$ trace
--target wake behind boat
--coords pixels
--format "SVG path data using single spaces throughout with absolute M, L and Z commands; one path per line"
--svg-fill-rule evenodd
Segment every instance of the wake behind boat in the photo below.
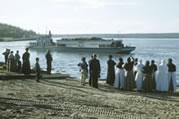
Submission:
M 124 43 L 123 45 L 122 40 L 116 40 L 110 39 L 112 40 L 107 40 L 100 38 L 93 37 L 91 38 L 63 38 L 54 42 L 53 41 L 52 36 L 51 38 L 51 33 L 48 33 L 50 34 L 42 37 L 37 38 L 36 42 L 30 42 L 30 44 L 29 48 L 32 49 L 48 49 L 56 51 L 67 52 L 81 52 L 98 53 L 103 53 L 120 54 L 128 54 L 134 50 L 135 50 L 135 47 L 129 46 L 124 46 Z

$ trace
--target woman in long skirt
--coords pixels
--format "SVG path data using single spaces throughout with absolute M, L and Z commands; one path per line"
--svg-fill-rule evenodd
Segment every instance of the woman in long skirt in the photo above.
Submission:
M 148 61 L 146 61 L 146 63 L 144 67 L 143 68 L 143 72 L 142 70 L 144 78 L 143 79 L 143 90 L 146 92 L 152 91 L 152 71 L 150 65 L 149 66 L 150 62 Z
M 176 92 L 176 73 L 175 75 L 176 71 L 176 66 L 172 63 L 172 59 L 170 57 L 168 60 L 168 65 L 167 63 L 168 69 L 169 74 L 168 72 L 169 87 L 169 90 L 168 91 L 172 94 L 175 90 Z
M 127 62 L 124 66 L 125 71 L 125 75 L 124 88 L 126 90 L 132 90 L 134 87 L 134 83 L 133 79 L 134 81 L 133 68 L 133 62 L 131 62 L 131 58 L 129 57 L 127 60 Z
M 122 89 L 124 88 L 124 71 L 123 66 L 124 62 L 123 64 L 123 59 L 121 58 L 119 58 L 119 63 L 117 65 L 117 70 L 116 77 L 114 85 L 116 87 Z
M 168 77 L 168 69 L 167 65 L 166 65 L 164 60 L 162 60 L 160 65 L 159 66 L 158 70 L 159 69 L 157 76 L 156 83 L 156 89 L 159 91 L 168 91 L 169 84 Z
M 135 78 L 136 84 L 137 91 L 138 89 L 139 91 L 142 90 L 143 74 L 142 72 L 144 65 L 142 64 L 142 60 L 140 60 L 138 66 L 137 64 L 136 69 L 137 73 Z

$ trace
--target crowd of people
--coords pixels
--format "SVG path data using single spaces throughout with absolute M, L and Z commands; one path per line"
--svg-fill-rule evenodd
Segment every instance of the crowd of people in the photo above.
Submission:
M 160 65 L 158 67 L 152 59 L 151 63 L 147 60 L 144 66 L 142 60 L 135 59 L 131 56 L 127 58 L 127 62 L 125 64 L 122 57 L 119 58 L 119 62 L 117 63 L 112 59 L 112 55 L 109 55 L 109 59 L 107 62 L 107 74 L 106 83 L 122 90 L 127 90 L 131 91 L 135 88 L 139 91 L 149 92 L 154 91 L 163 91 L 172 93 L 172 92 L 176 91 L 176 67 L 173 63 L 171 58 L 168 59 L 168 63 L 166 64 L 165 60 L 162 60 Z M 31 72 L 30 57 L 29 49 L 27 48 L 26 47 L 25 51 L 22 56 L 22 64 L 21 61 L 21 56 L 19 55 L 19 51 L 16 51 L 16 53 L 14 56 L 13 52 L 8 49 L 3 53 L 5 59 L 5 63 L 7 67 L 8 71 L 15 72 L 23 73 L 28 76 Z M 81 77 L 81 85 L 85 85 L 85 82 L 89 74 L 89 85 L 95 88 L 98 88 L 98 80 L 100 77 L 101 69 L 100 62 L 97 58 L 97 54 L 93 54 L 90 59 L 88 63 L 86 62 L 86 58 L 82 56 L 82 61 L 77 65 L 80 67 Z M 45 56 L 47 63 L 47 74 L 51 74 L 52 67 L 52 63 L 53 59 L 49 49 Z M 37 81 L 39 82 L 41 76 L 40 71 L 41 70 L 38 57 L 36 57 L 35 69 Z M 115 65 L 117 69 L 116 71 L 115 69 Z
M 176 67 L 173 63 L 171 58 L 168 59 L 168 63 L 166 64 L 165 60 L 162 60 L 160 65 L 158 66 L 156 65 L 154 60 L 151 61 L 151 63 L 147 60 L 144 66 L 142 60 L 135 59 L 131 56 L 127 58 L 127 62 L 125 63 L 124 64 L 123 58 L 119 58 L 119 62 L 117 63 L 112 59 L 112 55 L 109 55 L 109 59 L 107 62 L 107 66 L 108 66 L 107 70 L 107 74 L 106 83 L 122 90 L 128 90 L 130 91 L 136 88 L 138 92 L 139 91 L 149 92 L 154 91 L 161 91 L 168 92 L 172 93 L 172 92 L 176 91 L 176 76 L 175 71 L 176 73 Z M 82 58 L 82 62 L 77 65 L 80 67 L 81 77 L 81 84 L 85 86 L 85 81 L 87 78 L 89 73 L 89 85 L 95 88 L 98 88 L 98 79 L 100 76 L 100 72 L 101 70 L 100 65 L 100 61 L 96 58 L 96 54 L 95 54 L 91 56 L 91 58 L 88 63 L 86 62 L 85 57 Z M 115 65 L 117 69 L 115 72 Z M 88 66 L 89 64 L 89 69 L 88 71 Z
M 14 52 L 9 49 L 6 49 L 5 53 L 4 51 L 3 53 L 6 67 L 8 71 L 13 72 L 23 73 L 25 75 L 30 75 L 30 74 L 32 71 L 30 63 L 30 55 L 28 47 L 27 49 L 26 47 L 25 51 L 22 56 L 22 64 L 21 61 L 21 57 L 18 50 L 17 50 L 15 55 L 12 53 Z M 52 60 L 53 60 L 52 56 L 50 52 L 50 50 L 48 50 L 45 56 L 46 57 L 47 65 L 47 74 L 51 74 L 52 66 Z M 41 70 L 39 62 L 39 57 L 37 57 L 35 58 L 36 62 L 35 65 L 34 70 L 36 74 L 36 80 L 39 82 L 41 76 L 40 71 L 41 73 Z

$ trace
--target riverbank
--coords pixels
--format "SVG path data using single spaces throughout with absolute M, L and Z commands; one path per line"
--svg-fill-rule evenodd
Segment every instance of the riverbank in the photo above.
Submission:
M 116 89 L 113 87 L 106 85 L 104 81 L 99 81 L 99 89 L 90 88 L 87 83 L 85 87 L 80 85 L 80 80 L 68 76 L 60 79 L 43 79 L 38 83 L 33 79 L 9 80 L 0 80 L 0 118 L 5 119 L 17 118 L 20 119 L 59 119 L 80 119 L 106 119 L 121 118 L 146 118 L 179 118 L 179 103 L 178 92 L 171 96 L 166 93 L 147 93 L 132 91 L 134 92 L 123 91 Z

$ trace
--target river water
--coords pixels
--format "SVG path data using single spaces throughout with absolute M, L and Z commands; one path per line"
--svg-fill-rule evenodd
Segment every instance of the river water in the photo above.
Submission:
M 125 45 L 131 45 L 136 46 L 135 50 L 132 54 L 134 58 L 142 59 L 145 64 L 145 60 L 150 60 L 154 59 L 155 60 L 157 65 L 159 65 L 161 60 L 164 59 L 167 61 L 168 58 L 172 58 L 174 63 L 176 64 L 177 70 L 176 75 L 177 73 L 177 79 L 179 79 L 179 70 L 178 72 L 179 66 L 179 39 L 154 39 L 156 38 L 150 39 L 127 39 L 127 38 L 122 40 Z M 57 51 L 54 52 L 52 52 L 53 58 L 53 72 L 66 73 L 67 73 L 74 77 L 80 77 L 79 68 L 77 65 L 80 61 L 82 57 L 86 57 L 88 62 L 91 54 L 87 53 L 65 53 Z M 30 41 L 15 41 L 13 42 L 0 42 L 0 52 L 1 54 L 6 50 L 4 49 L 9 48 L 14 51 L 19 50 L 21 55 L 24 53 L 25 49 Z M 46 64 L 45 55 L 46 51 L 44 50 L 39 51 L 35 50 L 30 50 L 30 56 L 31 66 L 33 67 L 35 63 L 35 58 L 38 57 L 40 58 L 40 62 L 41 68 L 46 68 Z M 108 59 L 108 54 L 97 54 L 98 59 L 100 60 L 102 72 L 101 73 L 101 78 L 104 79 L 106 78 L 107 65 L 106 63 Z M 117 55 L 113 55 L 115 61 L 118 62 L 118 57 L 123 57 L 125 62 L 129 55 L 125 55 L 115 54 Z M 4 59 L 3 55 L 0 55 L 0 61 L 4 61 Z

